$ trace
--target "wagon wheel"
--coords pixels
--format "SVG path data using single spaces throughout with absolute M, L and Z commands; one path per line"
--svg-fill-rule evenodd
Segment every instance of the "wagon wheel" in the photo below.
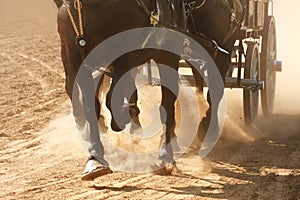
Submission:
M 260 73 L 260 59 L 259 48 L 258 44 L 253 42 L 249 42 L 248 45 L 246 54 L 245 65 L 244 74 L 244 78 L 250 79 L 254 79 L 259 80 L 260 76 L 259 71 Z M 250 125 L 256 120 L 258 112 L 259 96 L 259 89 L 254 87 L 250 87 L 248 88 L 244 88 L 243 93 L 244 112 L 244 116 L 246 124 Z
M 272 114 L 274 105 L 275 92 L 276 80 L 276 72 L 272 67 L 272 63 L 277 60 L 276 59 L 277 50 L 276 47 L 276 35 L 275 20 L 273 16 L 269 16 L 265 19 L 264 28 L 262 32 L 262 38 L 261 61 L 261 77 L 264 82 L 264 88 L 261 92 L 261 96 L 262 110 L 264 115 L 268 115 Z

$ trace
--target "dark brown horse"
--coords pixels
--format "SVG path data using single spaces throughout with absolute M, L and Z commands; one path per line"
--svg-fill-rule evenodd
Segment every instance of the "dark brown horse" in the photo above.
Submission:
M 198 1 L 190 0 L 184 0 L 188 12 L 187 29 L 196 35 L 204 35 L 215 41 L 219 46 L 229 53 L 225 53 L 220 51 L 213 58 L 218 68 L 222 78 L 225 82 L 225 77 L 231 62 L 231 54 L 233 50 L 235 41 L 239 39 L 240 31 L 241 26 L 244 19 L 245 13 L 247 9 L 247 0 L 196 0 Z M 201 122 L 199 126 L 198 133 L 200 139 L 202 141 L 210 122 L 211 112 L 211 106 L 209 106 L 206 116 Z M 203 86 L 203 81 L 199 74 L 193 70 L 195 78 L 201 91 Z M 210 96 L 208 91 L 208 100 L 209 104 L 211 104 Z
M 66 76 L 66 91 L 72 101 L 73 109 L 73 113 L 76 123 L 77 128 L 88 145 L 90 157 L 87 163 L 86 170 L 82 179 L 85 180 L 92 180 L 97 177 L 111 172 L 108 163 L 104 158 L 104 152 L 103 145 L 99 136 L 98 119 L 100 115 L 100 104 L 95 91 L 94 81 L 92 75 L 92 68 L 98 65 L 110 65 L 114 71 L 111 87 L 107 97 L 107 106 L 111 111 L 112 108 L 120 112 L 112 113 L 112 129 L 118 131 L 122 130 L 129 119 L 123 109 L 123 97 L 127 97 L 130 102 L 136 102 L 137 98 L 135 88 L 133 88 L 134 94 L 129 96 L 123 90 L 119 90 L 118 99 L 112 100 L 112 93 L 118 82 L 125 73 L 132 68 L 142 64 L 150 59 L 154 59 L 159 65 L 163 64 L 172 67 L 176 72 L 178 67 L 179 56 L 172 53 L 155 49 L 140 50 L 127 53 L 119 57 L 111 63 L 106 63 L 102 60 L 91 63 L 84 64 L 87 56 L 96 46 L 112 36 L 125 31 L 137 28 L 151 26 L 148 11 L 156 10 L 159 16 L 160 21 L 171 26 L 185 28 L 184 6 L 182 0 L 116 0 L 112 1 L 108 0 L 91 0 L 87 1 L 71 0 L 54 0 L 59 8 L 58 15 L 58 30 L 61 40 L 61 54 Z M 174 112 L 174 104 L 178 90 L 178 73 L 171 74 L 164 72 L 163 67 L 159 67 L 160 71 L 161 80 L 176 90 L 171 91 L 168 87 L 162 86 L 161 115 L 162 122 L 165 124 L 165 142 L 162 144 L 160 154 L 158 159 L 161 167 L 168 163 L 174 162 L 172 148 L 169 144 L 171 135 L 173 134 L 175 125 Z M 128 79 L 118 84 L 135 86 L 133 80 Z M 132 115 L 138 115 L 138 108 L 135 106 L 130 109 Z M 115 118 L 121 119 L 117 124 Z M 168 40 L 168 38 L 161 38 L 161 40 Z

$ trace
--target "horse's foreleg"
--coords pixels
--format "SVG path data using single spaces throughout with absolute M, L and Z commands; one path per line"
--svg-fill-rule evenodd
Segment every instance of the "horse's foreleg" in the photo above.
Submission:
M 96 86 L 95 101 L 95 108 L 96 114 L 98 121 L 100 118 L 100 112 L 101 106 L 99 98 L 100 98 L 99 95 L 101 91 L 102 87 L 101 87 L 102 85 L 104 76 L 101 76 L 98 81 L 97 88 Z
M 162 101 L 160 109 L 160 114 L 162 123 L 164 124 L 163 131 L 163 138 L 161 144 L 159 158 L 159 160 L 166 161 L 164 162 L 170 163 L 174 162 L 173 155 L 173 151 L 170 141 L 171 143 L 171 137 L 175 135 L 174 131 L 175 127 L 175 106 L 174 106 L 176 98 L 175 94 L 168 88 L 164 86 L 162 86 Z
M 108 94 L 107 92 L 106 101 L 106 105 L 109 110 L 110 110 L 112 118 L 111 119 L 111 126 L 112 130 L 119 132 L 125 129 L 125 125 L 130 122 L 130 120 L 129 107 L 124 106 L 124 102 L 125 92 L 128 88 L 125 87 L 129 86 L 126 83 L 126 77 L 122 77 L 123 73 L 123 71 L 117 71 L 116 69 Z
M 178 76 L 177 67 L 174 67 L 174 69 L 169 68 L 169 67 L 162 66 L 158 63 L 161 80 L 162 101 L 161 102 L 160 113 L 162 124 L 164 124 L 163 131 L 163 139 L 161 143 L 160 151 L 157 165 L 160 167 L 164 167 L 169 164 L 175 163 L 173 156 L 173 150 L 171 144 L 171 138 L 175 135 L 174 131 L 175 127 L 175 102 L 177 98 L 178 94 L 178 81 L 179 77 Z M 170 62 L 168 66 L 176 66 L 176 64 Z
M 80 91 L 81 95 L 78 95 L 77 106 L 72 108 L 79 111 L 82 123 L 76 123 L 78 132 L 82 135 L 84 140 L 88 143 L 88 150 L 90 154 L 90 158 L 86 164 L 85 170 L 81 179 L 85 181 L 93 180 L 98 177 L 112 172 L 109 167 L 108 162 L 104 158 L 104 148 L 100 138 L 100 134 L 98 126 L 98 120 L 97 115 L 95 109 L 95 99 L 96 101 L 95 94 L 96 90 L 94 88 L 94 84 L 92 76 L 90 69 L 86 68 L 81 68 L 78 73 L 74 90 Z M 73 96 L 73 102 L 76 102 L 76 98 L 75 100 Z
M 126 83 L 124 88 L 125 96 L 128 101 L 129 105 L 129 111 L 131 119 L 131 124 L 130 133 L 135 133 L 141 128 L 141 124 L 139 119 L 140 109 L 139 109 L 137 104 L 138 98 L 138 93 L 137 88 L 135 82 L 136 75 L 137 73 L 136 69 L 131 69 L 130 74 L 131 75 L 126 78 Z
M 80 90 L 81 94 L 79 100 L 78 107 L 73 107 L 73 109 L 78 110 L 82 110 L 82 115 L 84 124 L 80 127 L 85 140 L 89 142 L 88 150 L 89 150 L 91 156 L 95 158 L 103 164 L 108 165 L 104 158 L 104 151 L 99 132 L 98 123 L 97 113 L 95 109 L 96 102 L 95 94 L 96 92 L 94 88 L 93 77 L 92 79 L 91 71 L 87 68 L 82 67 L 79 71 L 76 81 L 77 85 L 75 85 L 74 90 Z M 77 100 L 74 97 L 73 100 Z

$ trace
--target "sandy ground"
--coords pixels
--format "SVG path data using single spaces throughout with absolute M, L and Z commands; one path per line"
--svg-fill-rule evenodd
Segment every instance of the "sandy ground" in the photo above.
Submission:
M 284 61 L 284 71 L 278 75 L 278 82 L 275 113 L 270 119 L 261 117 L 253 130 L 245 129 L 242 118 L 241 91 L 228 91 L 227 106 L 228 115 L 222 137 L 211 153 L 203 160 L 195 156 L 177 160 L 182 173 L 171 176 L 159 176 L 151 174 L 141 174 L 118 172 L 97 179 L 88 183 L 79 180 L 87 157 L 87 153 L 74 133 L 74 123 L 72 118 L 70 104 L 64 90 L 64 74 L 60 56 L 59 36 L 56 32 L 56 8 L 52 0 L 2 0 L 0 10 L 0 116 L 0 199 L 7 199 L 292 199 L 300 199 L 300 106 L 299 102 L 300 94 L 298 81 L 300 73 L 297 51 L 299 45 L 298 36 L 300 32 L 297 21 L 299 14 L 296 9 L 300 3 L 296 0 L 275 1 L 278 36 L 278 57 Z M 133 161 L 124 161 L 124 165 L 129 164 Z M 147 102 L 141 105 L 147 107 Z

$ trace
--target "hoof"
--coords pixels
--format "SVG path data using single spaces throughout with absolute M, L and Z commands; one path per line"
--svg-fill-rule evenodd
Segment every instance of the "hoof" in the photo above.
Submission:
M 111 169 L 109 167 L 102 164 L 99 161 L 92 159 L 88 161 L 86 165 L 86 168 L 81 178 L 82 181 L 92 181 L 97 178 L 104 175 L 112 173 Z
M 124 130 L 127 123 L 128 124 L 131 120 L 131 116 L 130 118 L 129 112 L 127 107 L 123 108 L 122 108 L 118 116 L 117 115 L 118 119 L 118 124 L 116 121 L 114 117 L 112 117 L 111 122 L 111 127 L 113 131 L 119 132 Z
M 125 129 L 125 123 L 124 126 L 119 127 L 117 123 L 112 119 L 111 122 L 111 129 L 116 132 L 120 132 Z
M 150 165 L 150 167 L 152 171 L 153 174 L 165 176 L 172 175 L 174 171 L 176 171 L 177 168 L 175 164 L 171 163 L 166 163 L 168 164 L 154 164 Z

